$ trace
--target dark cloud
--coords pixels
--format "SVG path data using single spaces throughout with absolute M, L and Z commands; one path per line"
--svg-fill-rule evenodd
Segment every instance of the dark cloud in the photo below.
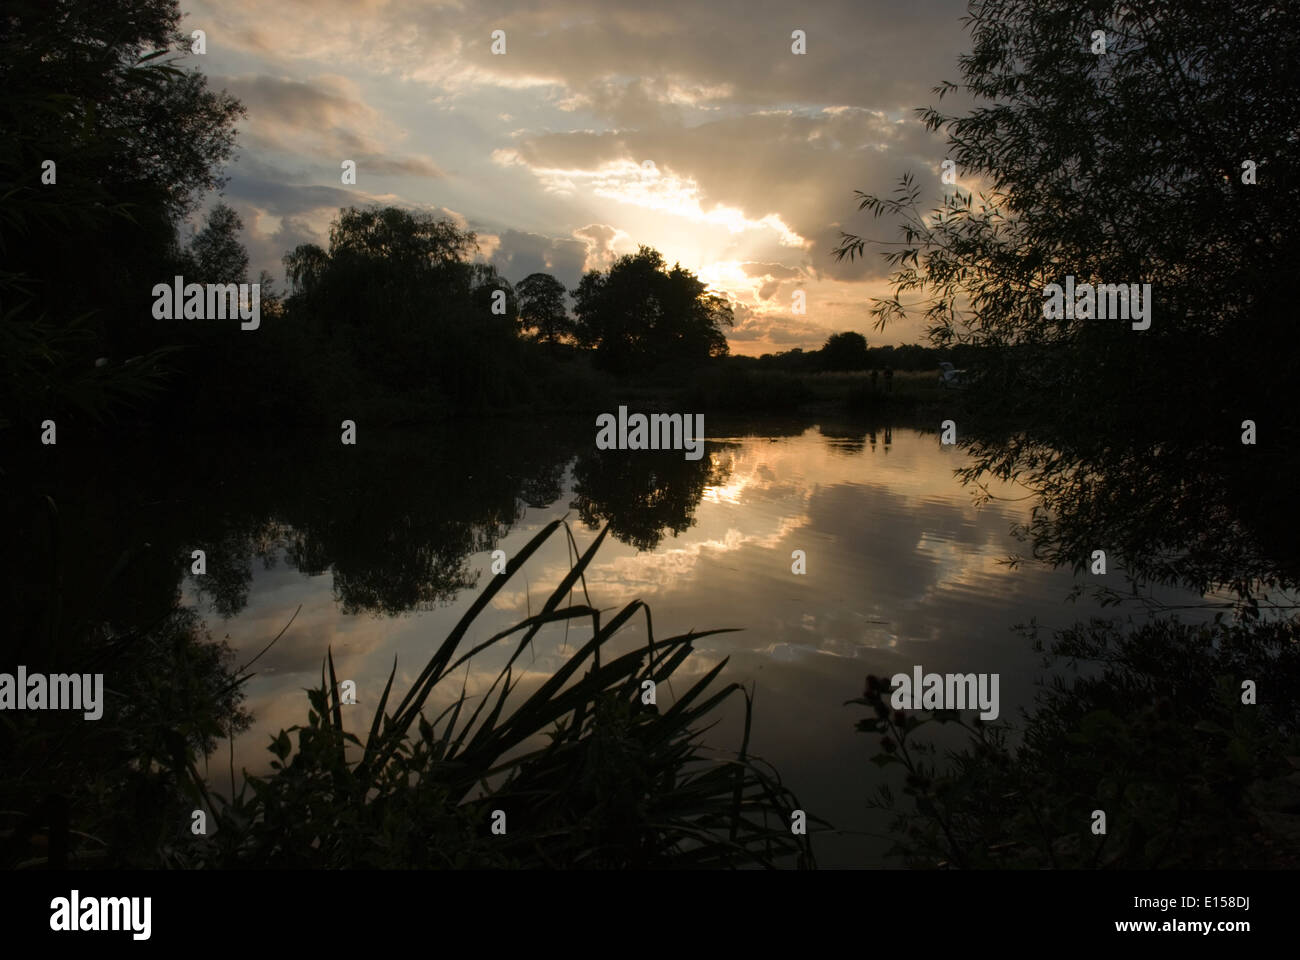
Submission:
M 575 287 L 579 281 L 588 252 L 587 244 L 576 239 L 550 237 L 507 229 L 499 235 L 500 242 L 488 260 L 509 281 L 516 284 L 530 274 L 540 272 L 551 274 L 568 288 Z
M 677 107 L 756 106 L 835 103 L 903 111 L 930 101 L 930 88 L 943 79 L 956 79 L 955 55 L 965 47 L 963 0 L 825 0 L 814 5 L 791 5 L 785 0 L 661 0 L 653 4 L 599 0 L 500 0 L 430 5 L 426 0 L 316 0 L 267 6 L 259 0 L 220 0 L 223 41 L 259 57 L 281 56 L 284 42 L 294 42 L 294 56 L 345 68 L 410 77 L 458 91 L 485 86 L 519 89 L 550 82 L 556 99 L 620 125 L 641 125 L 648 117 L 672 115 Z M 490 34 L 498 28 L 506 32 L 507 54 L 493 55 Z M 796 28 L 806 33 L 806 54 L 793 54 L 791 35 Z M 207 0 L 195 0 L 198 16 L 214 13 Z
M 653 5 L 633 4 L 615 5 L 593 0 L 555 0 L 543 4 L 489 1 L 468 8 L 419 14 L 415 21 L 433 32 L 449 31 L 461 40 L 460 55 L 479 70 L 507 81 L 524 77 L 550 77 L 614 117 L 638 96 L 610 97 L 604 87 L 610 77 L 663 77 L 654 89 L 661 98 L 708 104 L 840 103 L 896 110 L 910 110 L 941 79 L 955 78 L 954 52 L 961 47 L 964 4 L 950 0 L 913 0 L 906 4 L 837 0 L 792 8 L 785 0 L 723 0 L 702 5 L 695 0 L 664 0 Z M 492 56 L 487 38 L 497 26 L 507 31 L 508 55 Z M 793 29 L 805 31 L 807 54 L 796 55 L 791 51 Z
M 807 348 L 820 347 L 833 330 L 791 314 L 759 313 L 744 304 L 733 304 L 735 327 L 727 331 L 728 340 L 744 343 L 758 342 L 776 345 L 781 349 L 803 346 Z
M 231 178 L 226 189 L 227 194 L 261 208 L 276 216 L 299 214 L 327 207 L 335 208 L 366 203 L 366 195 L 348 189 L 316 185 L 297 185 L 263 179 L 246 177 L 236 173 Z

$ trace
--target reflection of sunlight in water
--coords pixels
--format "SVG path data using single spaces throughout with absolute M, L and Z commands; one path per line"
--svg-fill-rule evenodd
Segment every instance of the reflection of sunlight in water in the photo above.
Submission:
M 723 502 L 733 504 L 740 504 L 745 487 L 747 483 L 742 480 L 734 480 L 730 483 L 722 486 L 706 486 L 702 498 L 702 502 L 716 503 Z

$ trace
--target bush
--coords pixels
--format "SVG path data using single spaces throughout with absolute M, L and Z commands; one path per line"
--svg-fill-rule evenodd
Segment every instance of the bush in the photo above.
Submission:
M 1155 620 L 1125 634 L 1115 621 L 1096 620 L 1058 633 L 1052 655 L 1098 665 L 1090 674 L 1055 680 L 1026 719 L 1021 746 L 1013 748 L 1011 725 L 964 721 L 957 711 L 909 712 L 891 710 L 887 678 L 869 677 L 865 696 L 850 702 L 873 707 L 875 716 L 858 721 L 860 731 L 883 735 L 875 764 L 905 771 L 904 795 L 914 801 L 910 809 L 884 785 L 872 805 L 895 811 L 893 852 L 914 867 L 1120 868 L 1125 869 L 1292 867 L 1300 865 L 1300 826 L 1294 813 L 1300 798 L 1294 767 L 1300 764 L 1300 630 L 1295 623 L 1223 622 L 1221 614 L 1211 625 L 1191 626 L 1174 619 Z M 930 723 L 955 724 L 969 734 L 969 745 L 937 763 L 935 743 L 922 741 L 917 732 Z M 1255 705 L 1242 705 L 1242 680 L 1253 678 L 1269 691 Z M 1106 811 L 1107 833 L 1094 836 L 1091 815 L 1096 808 Z

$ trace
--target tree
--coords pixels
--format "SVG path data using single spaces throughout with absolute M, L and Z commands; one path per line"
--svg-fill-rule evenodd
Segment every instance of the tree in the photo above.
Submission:
M 732 309 L 724 297 L 709 293 L 702 282 L 678 264 L 669 272 L 661 254 L 649 247 L 641 246 L 636 254 L 623 255 L 605 272 L 589 271 L 572 292 L 575 300 L 575 333 L 579 343 L 594 348 L 603 367 L 624 372 L 636 365 L 652 366 L 666 362 L 690 362 L 727 354 L 727 345 L 723 328 L 734 324 Z
M 948 157 L 985 187 L 977 195 L 954 189 L 929 216 L 921 211 L 923 188 L 909 174 L 889 199 L 859 193 L 860 208 L 901 219 L 902 243 L 885 256 L 893 268 L 893 296 L 875 302 L 877 327 L 906 314 L 900 294 L 920 294 L 935 346 L 966 342 L 985 347 L 968 398 L 987 416 L 1034 426 L 1029 441 L 980 448 L 976 472 L 1031 478 L 1060 520 L 1038 528 L 1040 555 L 1073 563 L 1104 521 L 1107 543 L 1165 577 L 1186 577 L 1201 585 L 1282 571 L 1292 581 L 1300 572 L 1294 538 L 1300 515 L 1288 485 L 1300 432 L 1294 412 L 1300 374 L 1289 285 L 1277 281 L 1300 273 L 1300 174 L 1300 76 L 1291 65 L 1300 46 L 1300 21 L 1277 3 L 1252 0 L 1233 5 L 1165 0 L 1080 5 L 1066 0 L 974 3 L 967 21 L 974 50 L 960 59 L 963 82 L 936 87 L 940 98 L 959 90 L 977 104 L 962 116 L 921 109 L 927 127 L 947 133 Z M 1150 284 L 1149 329 L 1134 330 L 1131 319 L 1055 315 L 1044 309 L 1044 290 L 1071 277 L 1081 284 Z M 1253 447 L 1239 441 L 1245 411 L 1269 411 L 1273 442 Z M 845 234 L 836 255 L 851 258 L 864 252 L 867 239 Z M 1094 31 L 1104 33 L 1105 52 L 1095 52 Z M 1212 536 L 1202 525 L 1217 516 Z
M 734 317 L 730 305 L 724 297 L 708 292 L 705 284 L 678 264 L 668 274 L 662 297 L 663 309 L 656 335 L 660 350 L 669 357 L 684 358 L 718 357 L 727 355 L 729 351 L 723 328 L 734 326 Z
M 565 304 L 566 290 L 563 284 L 548 273 L 532 273 L 516 287 L 519 298 L 519 317 L 524 328 L 535 330 L 537 339 L 542 342 L 554 342 L 573 333 L 574 325 Z
M 472 232 L 463 230 L 448 218 L 436 218 L 429 214 L 412 212 L 391 206 L 366 208 L 344 207 L 330 229 L 330 251 L 333 258 L 357 258 L 376 264 L 385 264 L 392 272 L 458 269 L 476 248 L 476 238 Z
M 179 31 L 180 13 L 176 0 L 109 0 L 94 5 L 68 0 L 6 3 L 0 34 L 0 193 L 6 198 L 0 216 L 0 242 L 7 277 L 0 284 L 0 351 L 9 361 L 2 402 L 10 411 L 29 403 L 47 411 L 67 405 L 99 416 L 120 400 L 141 398 L 160 364 L 159 333 L 147 324 L 149 289 L 175 266 L 175 223 L 222 181 L 221 169 L 233 151 L 235 122 L 243 109 L 231 95 L 209 91 L 203 73 L 178 67 L 174 58 L 188 52 L 188 39 Z M 121 357 L 147 354 L 128 371 L 120 363 L 94 368 L 96 356 Z M 56 180 L 42 183 L 46 171 Z
M 283 256 L 282 261 L 285 268 L 286 280 L 290 288 L 290 294 L 310 295 L 321 281 L 329 262 L 329 254 L 317 244 L 308 243 L 300 245 Z
M 407 408 L 451 403 L 463 409 L 507 402 L 517 385 L 516 369 L 518 298 L 512 287 L 491 265 L 471 261 L 477 247 L 475 235 L 450 220 L 394 207 L 350 208 L 343 208 L 331 226 L 328 250 L 308 243 L 286 254 L 283 261 L 292 292 L 286 303 L 288 321 L 298 332 L 299 340 L 323 339 L 335 374 L 373 398 L 378 394 Z
M 477 247 L 475 235 L 446 219 L 393 207 L 355 208 L 342 208 L 330 228 L 328 251 L 313 244 L 301 245 L 283 257 L 287 278 L 299 303 L 331 328 L 365 327 L 373 334 L 380 328 L 392 331 L 422 329 L 448 316 L 450 306 L 465 301 L 475 284 L 469 258 Z
M 821 350 L 822 369 L 837 371 L 863 370 L 869 366 L 866 338 L 861 333 L 847 331 L 830 335 Z
M 218 203 L 209 213 L 204 228 L 192 239 L 187 252 L 194 276 L 186 277 L 187 281 L 206 283 L 247 283 L 249 257 L 238 237 L 243 225 L 237 213 L 225 203 Z

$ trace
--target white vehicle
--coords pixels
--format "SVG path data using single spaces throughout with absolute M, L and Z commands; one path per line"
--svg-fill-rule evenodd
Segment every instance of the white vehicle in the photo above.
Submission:
M 948 389 L 962 389 L 965 385 L 964 375 L 966 371 L 959 369 L 955 369 L 952 363 L 945 361 L 939 362 L 940 372 L 939 382 L 941 387 Z

